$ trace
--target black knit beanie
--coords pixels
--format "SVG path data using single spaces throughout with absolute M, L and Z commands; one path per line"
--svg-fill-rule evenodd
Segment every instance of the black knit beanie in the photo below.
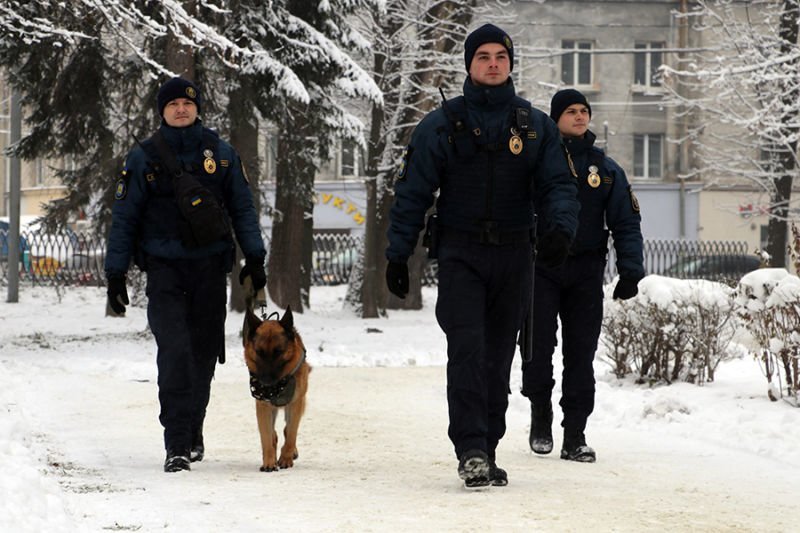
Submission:
M 171 101 L 180 98 L 186 98 L 194 102 L 197 108 L 198 114 L 201 112 L 201 106 L 202 100 L 199 88 L 193 82 L 179 77 L 176 77 L 169 80 L 162 85 L 158 92 L 157 99 L 157 104 L 159 115 L 163 117 L 163 111 L 165 106 Z
M 513 71 L 514 61 L 513 48 L 513 44 L 511 39 L 507 33 L 498 27 L 491 24 L 486 24 L 471 32 L 465 42 L 465 64 L 467 72 L 469 71 L 474 54 L 481 45 L 488 43 L 498 43 L 504 46 L 508 52 L 510 64 L 510 71 Z
M 591 108 L 585 96 L 580 92 L 574 89 L 564 89 L 555 93 L 551 100 L 550 113 L 550 117 L 557 123 L 565 109 L 574 104 L 582 104 L 587 107 L 590 117 L 592 113 Z

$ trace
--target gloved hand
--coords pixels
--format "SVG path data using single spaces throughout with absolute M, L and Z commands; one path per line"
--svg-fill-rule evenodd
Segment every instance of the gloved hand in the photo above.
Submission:
M 114 275 L 107 277 L 107 292 L 108 302 L 113 311 L 119 315 L 124 315 L 126 310 L 125 306 L 130 304 L 126 286 L 126 281 L 125 276 Z
M 409 290 L 409 278 L 408 267 L 406 263 L 389 262 L 387 265 L 386 274 L 386 279 L 387 285 L 391 293 L 402 299 L 404 299 Z
M 250 257 L 245 259 L 245 264 L 239 274 L 240 285 L 244 283 L 245 278 L 249 276 L 251 278 L 254 294 L 266 286 L 266 273 L 264 267 L 264 259 Z
M 613 299 L 626 300 L 638 295 L 638 282 L 620 277 L 615 287 L 613 294 Z
M 558 230 L 554 230 L 543 234 L 538 240 L 536 245 L 538 258 L 544 266 L 551 268 L 557 267 L 563 264 L 567 259 L 571 245 L 570 238 L 566 233 Z

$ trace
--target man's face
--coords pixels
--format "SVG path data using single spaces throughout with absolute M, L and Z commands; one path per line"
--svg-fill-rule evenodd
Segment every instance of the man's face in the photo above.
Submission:
M 560 117 L 557 125 L 559 130 L 564 137 L 571 138 L 582 138 L 586 132 L 588 128 L 590 120 L 590 116 L 588 108 L 584 104 L 575 103 L 566 108 Z
M 198 114 L 196 104 L 191 100 L 187 98 L 178 98 L 168 102 L 164 108 L 163 117 L 166 123 L 170 126 L 178 128 L 188 127 L 194 124 Z
M 511 68 L 509 55 L 507 50 L 502 44 L 496 43 L 485 43 L 479 47 L 473 57 L 470 65 L 469 74 L 473 83 L 477 85 L 492 86 L 497 86 L 505 84 L 509 76 Z

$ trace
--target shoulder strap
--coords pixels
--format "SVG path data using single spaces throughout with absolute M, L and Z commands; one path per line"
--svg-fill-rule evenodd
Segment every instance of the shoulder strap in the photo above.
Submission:
M 150 139 L 154 146 L 158 155 L 159 159 L 167 169 L 175 178 L 179 178 L 183 175 L 183 171 L 174 154 L 164 138 L 160 131 L 157 130 Z
M 479 135 L 479 132 L 474 132 L 469 129 L 467 121 L 465 99 L 463 95 L 446 101 L 443 96 L 442 104 L 443 110 L 450 126 L 450 138 L 455 147 L 456 152 L 463 157 L 470 157 L 476 151 L 474 136 Z

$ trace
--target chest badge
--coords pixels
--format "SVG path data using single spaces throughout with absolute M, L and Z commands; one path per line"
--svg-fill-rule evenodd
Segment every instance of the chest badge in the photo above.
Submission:
M 511 130 L 512 135 L 509 141 L 509 148 L 512 154 L 518 155 L 522 152 L 523 148 L 523 143 L 521 137 L 519 136 L 519 132 L 516 128 L 512 127 Z
M 592 164 L 589 168 L 589 174 L 587 179 L 587 183 L 593 188 L 598 188 L 601 182 L 600 177 L 598 173 L 598 167 Z
M 206 158 L 203 163 L 204 170 L 209 174 L 211 174 L 215 173 L 216 169 L 216 164 L 215 160 L 210 157 L 206 157 Z

